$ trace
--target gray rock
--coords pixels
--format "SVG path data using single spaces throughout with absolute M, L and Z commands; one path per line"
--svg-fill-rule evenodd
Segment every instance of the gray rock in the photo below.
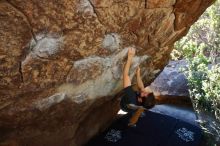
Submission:
M 187 65 L 185 60 L 182 60 L 178 61 L 170 61 L 169 63 L 160 74 L 154 81 L 151 85 L 152 90 L 156 93 L 160 95 L 164 95 L 179 96 L 185 96 L 189 97 L 188 87 L 187 84 L 187 80 L 185 76 L 180 70 L 182 68 L 186 67 Z

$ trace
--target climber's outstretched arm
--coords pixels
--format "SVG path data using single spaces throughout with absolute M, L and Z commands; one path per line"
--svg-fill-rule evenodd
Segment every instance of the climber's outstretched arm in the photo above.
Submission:
M 124 67 L 123 76 L 123 84 L 124 88 L 125 88 L 131 85 L 131 80 L 129 76 L 129 72 L 133 57 L 135 54 L 135 49 L 133 48 L 129 48 L 128 53 L 128 55 L 126 63 Z
M 140 68 L 138 67 L 136 71 L 137 85 L 140 91 L 144 91 L 144 86 L 143 82 L 141 78 L 140 72 Z

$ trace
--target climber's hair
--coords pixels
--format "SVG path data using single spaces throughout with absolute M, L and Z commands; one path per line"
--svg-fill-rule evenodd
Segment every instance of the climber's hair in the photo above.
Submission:
M 151 94 L 148 94 L 147 98 L 146 96 L 144 102 L 144 106 L 146 109 L 150 109 L 154 107 L 156 103 L 156 101 L 155 97 L 153 93 L 149 93 Z

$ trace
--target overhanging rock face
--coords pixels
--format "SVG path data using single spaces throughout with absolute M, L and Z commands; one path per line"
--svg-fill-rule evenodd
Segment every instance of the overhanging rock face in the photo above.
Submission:
M 189 28 L 212 2 L 212 0 L 129 0 L 49 0 L 45 1 L 33 0 L 24 1 L 22 0 L 1 0 L 0 3 L 0 140 L 2 144 L 33 145 L 83 145 L 87 140 L 107 126 L 112 120 L 118 109 L 118 99 L 113 97 L 122 87 L 121 77 L 123 64 L 126 57 L 127 49 L 132 46 L 136 48 L 137 52 L 131 71 L 131 77 L 133 77 L 133 71 L 139 64 L 142 68 L 143 76 L 146 83 L 150 83 L 167 63 L 174 42 L 186 34 Z

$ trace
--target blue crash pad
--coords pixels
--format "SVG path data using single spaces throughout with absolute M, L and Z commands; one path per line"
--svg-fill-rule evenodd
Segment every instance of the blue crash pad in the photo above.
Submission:
M 129 118 L 129 114 L 125 115 L 117 120 L 105 131 L 91 140 L 86 146 L 195 146 L 199 145 L 202 135 L 201 130 L 199 127 L 192 125 L 188 123 L 172 117 L 158 113 L 147 111 L 144 117 L 140 118 L 135 127 L 129 127 L 127 126 Z

